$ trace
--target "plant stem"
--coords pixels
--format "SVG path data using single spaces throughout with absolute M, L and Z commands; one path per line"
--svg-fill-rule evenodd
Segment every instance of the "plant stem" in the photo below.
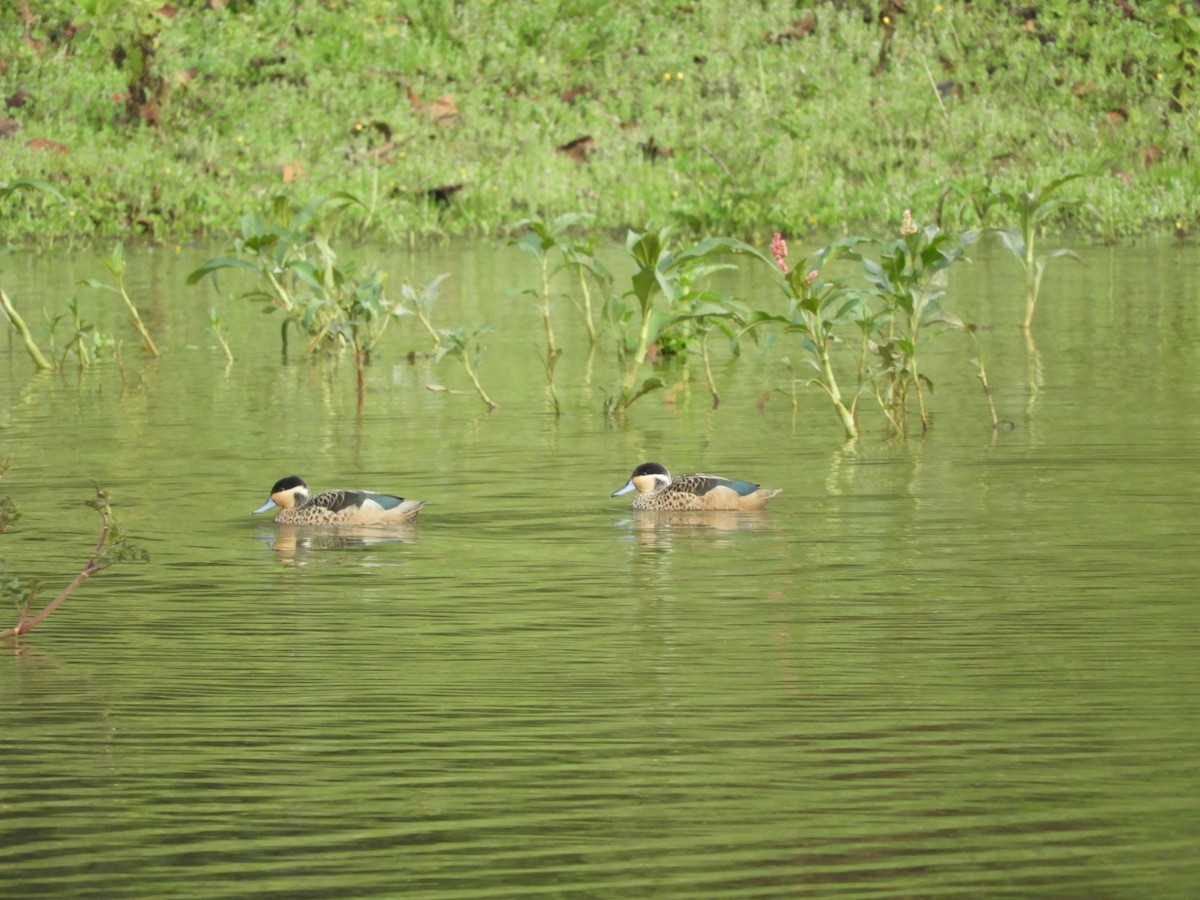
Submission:
M 556 416 L 561 414 L 561 407 L 554 381 L 556 364 L 561 352 L 556 346 L 550 310 L 549 289 L 549 258 L 543 254 L 540 260 L 541 290 L 539 304 L 542 314 L 546 337 L 547 351 L 546 361 L 547 383 Z
M 848 409 L 842 399 L 833 370 L 827 339 L 820 342 L 818 355 L 822 374 L 822 385 L 832 402 L 841 422 L 847 438 L 857 438 L 859 434 L 852 410 Z
M 579 266 L 579 273 L 584 302 L 584 308 L 585 320 L 590 343 L 594 347 L 597 340 L 597 335 L 593 319 L 590 291 L 587 281 L 586 274 L 583 268 Z
M 441 343 L 441 336 L 436 329 L 432 326 L 431 322 L 419 304 L 413 307 L 419 321 L 432 337 L 434 342 L 432 350 L 436 352 Z
M 38 369 L 44 371 L 51 371 L 53 367 L 43 354 L 34 341 L 25 322 L 13 306 L 10 299 L 4 291 L 0 289 L 0 305 L 14 328 L 22 338 L 25 348 Z
M 988 382 L 983 360 L 981 355 L 977 355 L 978 374 L 990 412 L 994 428 L 999 427 L 999 421 L 993 398 L 992 391 Z
M 133 324 L 143 340 L 144 347 L 154 356 L 158 358 L 159 352 L 152 338 L 148 332 L 134 304 L 125 289 L 122 277 L 118 284 L 119 291 L 130 312 Z
M 93 574 L 101 568 L 97 560 L 107 540 L 110 528 L 109 514 L 103 509 L 97 510 L 102 520 L 101 531 L 91 557 L 69 585 L 33 617 L 27 618 L 22 614 L 16 626 L 0 632 L 0 639 L 16 637 L 31 631 L 49 616 Z
M 1034 254 L 1035 233 L 1031 224 L 1027 224 L 1025 230 L 1025 246 L 1026 252 L 1024 262 L 1026 274 L 1026 284 L 1027 290 L 1025 315 L 1022 324 L 1022 330 L 1027 333 L 1031 331 L 1032 323 L 1040 289 L 1041 278 Z
M 546 336 L 548 358 L 556 357 L 556 346 L 550 310 L 549 293 L 549 274 L 548 270 L 549 260 L 544 255 L 541 260 L 541 293 L 539 304 L 542 314 Z
M 461 358 L 468 375 L 472 383 L 480 397 L 489 407 L 489 411 L 493 411 L 499 408 L 499 405 L 494 402 L 488 395 L 481 384 L 477 376 L 464 347 L 464 351 Z
M 649 335 L 652 319 L 652 304 L 647 308 L 643 308 L 638 340 L 632 360 L 627 362 L 625 374 L 623 380 L 621 401 L 618 405 L 618 409 L 626 409 L 632 401 L 638 374 L 647 357 L 649 342 Z
M 230 348 L 219 326 L 215 326 L 213 330 L 223 351 L 228 363 L 232 363 L 234 358 Z
M 720 407 L 721 398 L 715 384 L 715 381 L 712 373 L 707 344 L 709 332 L 705 332 L 702 337 L 700 343 L 702 364 L 704 369 L 707 386 L 713 398 L 713 409 Z

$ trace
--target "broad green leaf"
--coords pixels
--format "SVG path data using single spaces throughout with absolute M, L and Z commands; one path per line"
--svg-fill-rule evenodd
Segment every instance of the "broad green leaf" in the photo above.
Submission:
M 1023 261 L 1025 260 L 1027 249 L 1025 241 L 1020 230 L 1016 228 L 1002 230 L 997 232 L 1002 242 L 1009 251 Z
M 238 268 L 258 272 L 260 267 L 238 257 L 227 256 L 210 259 L 188 275 L 186 281 L 187 285 L 194 285 L 208 275 L 220 270 L 230 268 Z
M 49 194 L 62 202 L 66 202 L 65 198 L 54 185 L 45 180 L 33 178 L 20 178 L 10 182 L 0 184 L 0 200 L 17 191 L 24 190 L 37 190 Z

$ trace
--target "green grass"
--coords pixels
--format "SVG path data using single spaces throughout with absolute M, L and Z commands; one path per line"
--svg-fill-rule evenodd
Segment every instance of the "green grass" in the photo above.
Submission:
M 877 2 L 684 2 L 644 6 L 598 0 L 450 3 L 231 1 L 221 9 L 188 2 L 171 20 L 141 18 L 159 2 L 31 0 L 0 9 L 0 96 L 27 98 L 5 112 L 22 130 L 0 142 L 0 182 L 34 176 L 52 181 L 70 202 L 21 193 L 5 203 L 0 239 L 49 241 L 127 238 L 172 241 L 231 235 L 240 216 L 283 190 L 305 199 L 342 190 L 363 198 L 369 210 L 348 222 L 360 236 L 396 241 L 501 235 L 515 219 L 587 212 L 601 231 L 669 224 L 690 235 L 724 234 L 762 243 L 773 233 L 838 235 L 865 229 L 893 231 L 904 207 L 953 229 L 1010 224 L 971 198 L 984 188 L 1009 193 L 1082 171 L 1071 197 L 1084 202 L 1048 226 L 1083 230 L 1109 238 L 1200 223 L 1200 170 L 1189 157 L 1200 125 L 1194 91 L 1200 13 L 1190 3 L 1140 2 L 1136 19 L 1109 3 L 936 3 L 912 0 L 897 23 L 887 69 L 874 75 L 882 38 Z M 131 47 L 136 28 L 157 32 L 151 72 L 165 79 L 158 127 L 126 117 L 131 66 L 115 67 L 112 46 Z M 585 134 L 596 142 L 590 160 L 581 166 L 555 148 Z M 458 114 L 438 121 L 430 103 L 449 94 Z M 427 192 L 453 183 L 464 186 L 443 205 Z M 780 38 L 809 15 L 816 20 L 809 33 Z M 651 140 L 672 154 L 652 161 L 641 148 Z M 62 144 L 68 152 L 36 148 L 34 138 Z

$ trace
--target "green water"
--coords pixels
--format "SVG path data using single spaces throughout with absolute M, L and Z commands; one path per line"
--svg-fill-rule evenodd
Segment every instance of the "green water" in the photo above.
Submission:
M 948 337 L 933 358 L 935 428 L 927 437 L 889 442 L 873 418 L 858 445 L 842 446 L 836 420 L 815 392 L 756 402 L 789 379 L 779 347 L 716 366 L 725 402 L 716 411 L 698 388 L 669 406 L 650 396 L 618 422 L 599 413 L 616 368 L 607 341 L 589 362 L 572 309 L 562 306 L 561 418 L 547 412 L 533 304 L 504 292 L 533 282 L 528 259 L 504 247 L 377 255 L 396 278 L 451 272 L 441 309 L 449 321 L 492 324 L 479 370 L 500 411 L 425 386 L 470 387 L 453 361 L 408 363 L 405 354 L 424 345 L 412 322 L 397 323 L 357 400 L 352 367 L 279 360 L 278 319 L 183 282 L 204 251 L 131 251 L 131 285 L 164 356 L 147 364 L 117 305 L 76 282 L 103 273 L 93 256 L 8 257 L 0 278 L 33 322 L 78 292 L 88 317 L 125 339 L 122 363 L 39 377 L 18 345 L 0 355 L 0 456 L 14 460 L 3 486 L 25 515 L 0 541 L 8 568 L 61 587 L 85 560 L 97 532 L 89 478 L 108 486 L 124 525 L 152 559 L 102 572 L 0 661 L 0 894 L 6 897 L 612 897 L 937 896 L 1194 897 L 1200 889 L 1200 619 L 1196 599 L 1200 477 L 1200 260 L 1194 248 L 1165 244 L 1080 248 L 1088 265 L 1050 269 L 1031 347 L 1017 330 L 1023 302 L 1013 262 L 983 248 L 953 277 L 951 302 L 979 323 L 999 413 L 1016 427 L 994 433 L 964 347 Z M 319 488 L 366 487 L 430 501 L 415 528 L 378 538 L 289 532 L 251 515 L 276 479 L 296 472 Z M 756 480 L 784 490 L 763 515 L 684 520 L 637 519 L 611 492 L 644 460 Z M 229 367 L 205 327 L 215 303 L 237 357 Z

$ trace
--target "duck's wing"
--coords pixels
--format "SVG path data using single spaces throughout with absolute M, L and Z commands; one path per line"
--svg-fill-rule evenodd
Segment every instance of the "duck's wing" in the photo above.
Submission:
M 746 481 L 726 479 L 722 477 L 698 473 L 681 477 L 672 483 L 668 489 L 673 491 L 677 490 L 699 496 L 704 496 L 720 486 L 733 491 L 740 496 L 746 496 L 753 493 L 760 485 Z
M 312 498 L 306 505 L 322 507 L 335 513 L 350 509 L 372 508 L 384 511 L 398 507 L 404 501 L 401 497 L 364 491 L 348 490 L 332 490 L 323 492 Z

